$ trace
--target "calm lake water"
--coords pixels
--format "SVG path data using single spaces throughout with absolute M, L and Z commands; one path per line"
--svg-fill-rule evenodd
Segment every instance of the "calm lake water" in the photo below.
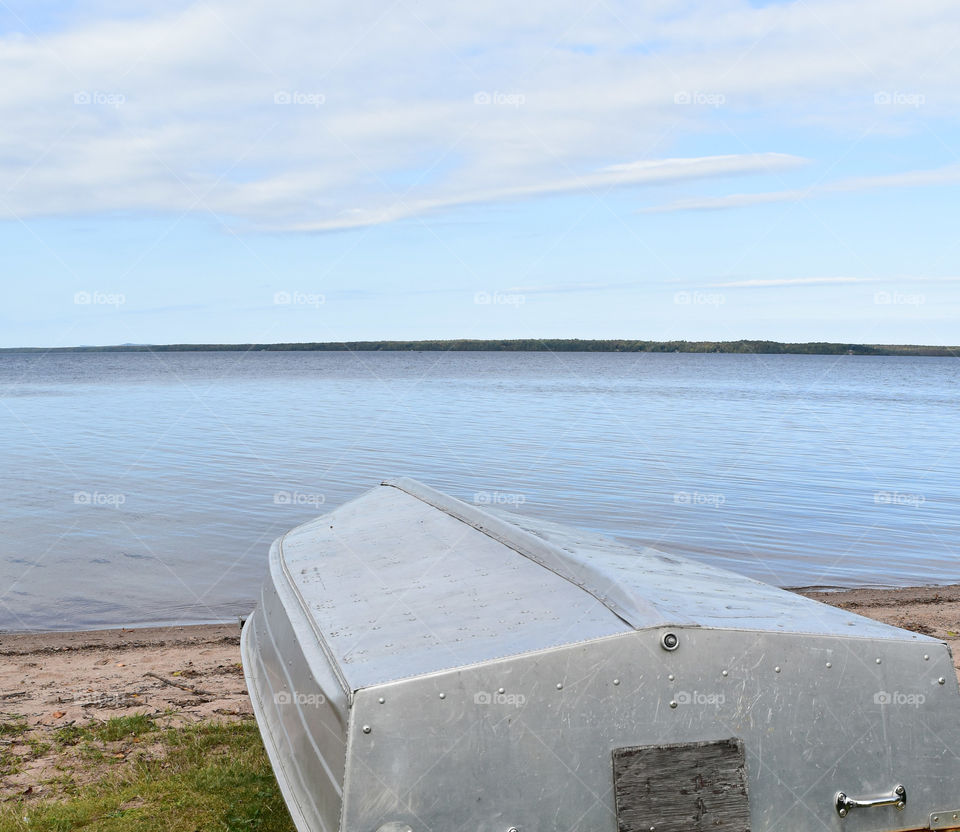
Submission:
M 0 630 L 61 629 L 133 624 L 222 620 L 250 610 L 263 576 L 269 543 L 287 529 L 342 503 L 389 476 L 410 475 L 463 499 L 519 510 L 715 563 L 781 586 L 909 585 L 960 582 L 960 514 L 958 510 L 960 363 L 950 358 L 632 354 L 256 352 L 226 353 L 0 355 L 0 468 L 5 488 L 0 514 Z

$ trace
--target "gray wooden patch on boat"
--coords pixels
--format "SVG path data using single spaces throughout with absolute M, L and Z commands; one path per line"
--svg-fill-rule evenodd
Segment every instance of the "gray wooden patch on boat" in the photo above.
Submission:
M 750 821 L 746 770 L 743 744 L 738 738 L 726 740 L 620 748 L 613 751 L 613 763 L 618 826 L 619 832 L 706 832 L 750 832 Z

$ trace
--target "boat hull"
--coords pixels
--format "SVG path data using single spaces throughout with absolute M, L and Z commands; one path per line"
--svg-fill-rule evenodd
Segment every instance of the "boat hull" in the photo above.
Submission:
M 271 548 L 269 576 L 257 607 L 243 629 L 242 655 L 250 696 L 278 780 L 298 832 L 473 832 L 718 830 L 722 832 L 876 832 L 960 828 L 960 695 L 949 649 L 941 641 L 875 622 L 695 563 L 534 521 L 490 516 L 415 485 L 375 492 L 281 538 Z

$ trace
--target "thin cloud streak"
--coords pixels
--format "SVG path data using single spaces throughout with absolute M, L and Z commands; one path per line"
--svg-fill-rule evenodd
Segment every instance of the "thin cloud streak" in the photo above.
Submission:
M 592 174 L 522 186 L 476 191 L 442 198 L 401 201 L 381 209 L 351 209 L 338 218 L 316 222 L 295 224 L 274 230 L 309 231 L 327 231 L 372 226 L 418 216 L 442 209 L 472 204 L 490 203 L 579 191 L 604 191 L 615 187 L 653 185 L 676 181 L 772 172 L 789 169 L 806 164 L 808 160 L 794 155 L 778 153 L 748 154 L 653 160 L 610 166 Z
M 815 185 L 805 189 L 791 189 L 779 191 L 758 193 L 740 193 L 717 197 L 707 197 L 679 200 L 672 203 L 640 209 L 639 213 L 668 213 L 684 211 L 700 211 L 719 210 L 780 202 L 798 202 L 823 195 L 894 187 L 923 187 L 949 185 L 960 182 L 960 165 L 955 164 L 936 169 L 915 171 L 867 177 L 854 177 L 822 185 Z

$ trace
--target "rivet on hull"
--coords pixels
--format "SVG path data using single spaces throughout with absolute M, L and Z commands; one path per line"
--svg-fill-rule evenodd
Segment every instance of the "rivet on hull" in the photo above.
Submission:
M 775 673 L 779 673 L 781 672 L 781 668 L 779 665 L 774 668 Z
M 669 703 L 669 707 L 672 709 L 677 709 L 678 705 L 677 701 L 673 700 L 672 699 Z
M 362 728 L 363 733 L 367 734 L 371 733 L 372 729 L 369 725 L 364 725 Z

